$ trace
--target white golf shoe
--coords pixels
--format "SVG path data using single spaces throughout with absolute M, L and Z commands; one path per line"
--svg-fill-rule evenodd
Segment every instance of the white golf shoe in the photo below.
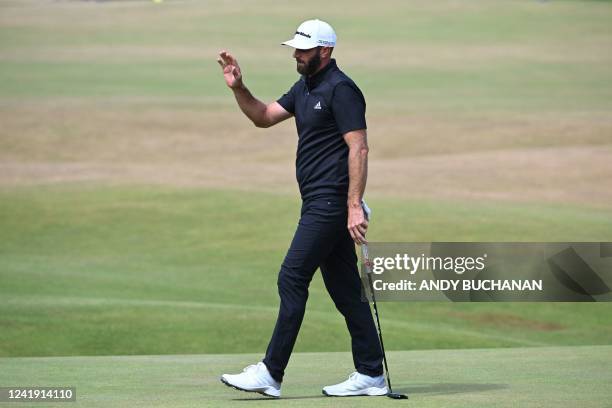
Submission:
M 333 385 L 324 387 L 322 391 L 323 394 L 329 396 L 379 396 L 386 395 L 388 391 L 383 375 L 373 377 L 355 372 L 350 375 L 346 381 Z
M 264 363 L 260 362 L 254 365 L 250 365 L 244 369 L 242 373 L 233 375 L 231 374 L 223 374 L 221 377 L 221 382 L 236 389 L 249 392 L 256 392 L 267 396 L 279 398 L 281 394 L 280 390 L 281 384 L 273 379 Z

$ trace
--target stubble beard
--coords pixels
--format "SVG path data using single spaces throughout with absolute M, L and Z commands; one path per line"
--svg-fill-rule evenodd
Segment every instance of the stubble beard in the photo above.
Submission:
M 315 73 L 319 68 L 321 64 L 320 51 L 319 49 L 317 52 L 307 64 L 297 62 L 297 72 L 302 75 L 309 76 Z

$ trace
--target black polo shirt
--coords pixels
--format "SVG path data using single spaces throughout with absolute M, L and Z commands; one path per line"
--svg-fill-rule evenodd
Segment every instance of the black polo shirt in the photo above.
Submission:
M 343 138 L 344 134 L 352 130 L 366 129 L 365 111 L 366 107 L 364 96 L 354 82 L 338 68 L 333 58 L 329 64 L 313 76 L 309 77 L 302 76 L 277 102 L 286 110 L 294 115 L 299 138 L 296 157 L 296 175 L 302 199 L 305 200 L 319 196 L 348 196 L 348 146 Z

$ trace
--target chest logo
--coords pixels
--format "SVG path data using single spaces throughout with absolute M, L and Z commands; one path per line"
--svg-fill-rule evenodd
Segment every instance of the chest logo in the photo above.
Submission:
M 321 109 L 321 105 L 320 100 L 319 103 L 318 101 L 314 107 L 315 110 L 321 110 L 322 108 Z

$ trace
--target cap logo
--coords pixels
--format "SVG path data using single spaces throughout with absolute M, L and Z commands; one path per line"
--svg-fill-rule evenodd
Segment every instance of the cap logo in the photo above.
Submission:
M 300 31 L 296 31 L 295 34 L 298 35 L 305 36 L 303 37 L 311 38 L 311 35 L 304 33 Z

